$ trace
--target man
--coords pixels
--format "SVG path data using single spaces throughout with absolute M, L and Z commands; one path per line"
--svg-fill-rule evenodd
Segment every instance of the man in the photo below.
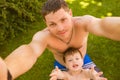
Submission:
M 8 80 L 6 79 L 7 77 L 6 73 L 7 75 L 7 72 L 6 68 L 7 68 L 5 63 L 4 62 L 1 58 L 0 56 L 0 80 Z
M 42 56 L 43 51 L 47 48 L 52 52 L 57 62 L 57 64 L 64 66 L 64 63 L 62 59 L 63 53 L 67 48 L 72 47 L 77 48 L 81 51 L 83 56 L 85 56 L 85 58 L 84 62 L 90 63 L 90 64 L 94 65 L 86 54 L 87 45 L 87 41 L 89 33 L 89 32 L 94 34 L 100 36 L 106 37 L 111 39 L 120 41 L 120 17 L 107 17 L 103 19 L 96 18 L 92 16 L 87 15 L 80 17 L 72 17 L 72 12 L 68 7 L 64 0 L 48 0 L 43 7 L 42 12 L 42 14 L 46 23 L 47 27 L 43 30 L 36 33 L 33 37 L 32 41 L 28 44 L 26 44 L 22 45 L 15 50 L 4 60 L 6 65 L 9 72 L 9 76 L 11 74 L 13 79 L 14 79 L 27 71 L 34 65 L 37 59 L 41 54 Z M 89 59 L 88 61 L 86 60 Z M 84 64 L 83 67 L 84 69 Z

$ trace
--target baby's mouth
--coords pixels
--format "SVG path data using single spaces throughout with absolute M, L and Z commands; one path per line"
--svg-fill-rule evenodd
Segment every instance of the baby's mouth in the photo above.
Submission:
M 78 67 L 78 64 L 74 64 L 73 67 L 74 68 Z

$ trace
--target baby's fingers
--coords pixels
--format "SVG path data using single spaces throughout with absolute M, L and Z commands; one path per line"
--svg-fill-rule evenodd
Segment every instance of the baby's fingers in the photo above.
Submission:
M 49 76 L 56 76 L 56 72 L 52 72 Z
M 107 78 L 100 77 L 102 78 L 99 80 L 107 80 Z
M 49 79 L 52 80 L 57 80 L 57 77 L 55 76 L 53 76 Z
M 104 73 L 102 72 L 98 72 L 98 74 L 96 75 L 100 76 Z

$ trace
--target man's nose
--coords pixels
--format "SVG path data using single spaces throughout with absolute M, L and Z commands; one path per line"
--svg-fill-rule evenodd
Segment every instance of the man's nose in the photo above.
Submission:
M 64 29 L 65 28 L 61 25 L 58 25 L 57 28 L 58 31 L 63 31 Z

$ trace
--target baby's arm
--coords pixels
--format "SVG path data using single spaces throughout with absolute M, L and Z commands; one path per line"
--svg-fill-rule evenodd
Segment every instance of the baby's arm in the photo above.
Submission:
M 56 65 L 56 68 L 51 72 L 50 76 L 51 76 L 50 80 L 52 80 L 63 79 L 67 78 L 66 77 L 63 71 L 61 71 Z

